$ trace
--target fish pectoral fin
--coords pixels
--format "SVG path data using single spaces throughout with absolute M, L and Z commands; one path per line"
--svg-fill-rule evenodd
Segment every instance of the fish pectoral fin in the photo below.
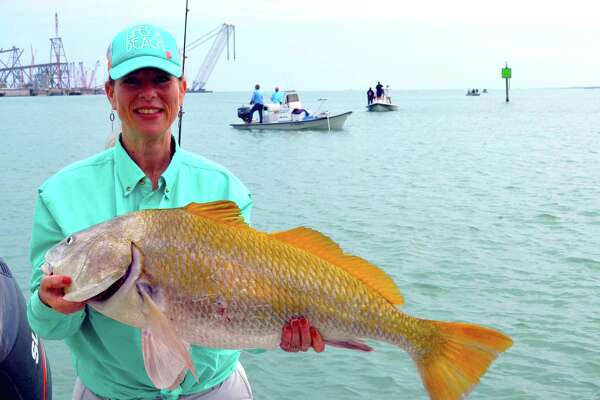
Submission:
M 160 389 L 171 389 L 179 385 L 183 381 L 188 368 L 198 382 L 198 376 L 189 353 L 189 345 L 177 333 L 171 322 L 162 312 L 144 289 L 140 289 L 148 308 L 147 327 L 142 330 L 142 346 L 145 369 L 153 384 Z
M 366 352 L 370 352 L 374 350 L 373 348 L 364 343 L 357 340 L 349 340 L 343 341 L 331 340 L 325 339 L 324 342 L 326 345 L 353 350 Z

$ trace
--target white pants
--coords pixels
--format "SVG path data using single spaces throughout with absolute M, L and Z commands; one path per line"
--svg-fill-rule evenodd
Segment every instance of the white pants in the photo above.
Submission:
M 252 400 L 253 398 L 250 386 L 243 366 L 238 362 L 236 368 L 229 378 L 224 381 L 219 385 L 198 394 L 183 395 L 179 398 L 183 400 Z M 79 378 L 77 378 L 73 393 L 72 400 L 111 400 L 96 395 L 86 388 Z M 155 399 L 160 399 L 160 396 Z

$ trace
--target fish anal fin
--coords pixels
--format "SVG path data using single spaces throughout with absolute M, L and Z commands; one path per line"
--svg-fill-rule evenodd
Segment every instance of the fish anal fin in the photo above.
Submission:
M 497 356 L 512 345 L 511 338 L 496 330 L 473 324 L 431 321 L 439 331 L 441 336 L 437 347 L 421 358 L 415 359 L 424 385 L 432 400 L 454 400 L 463 399 L 475 386 Z
M 340 341 L 324 339 L 324 343 L 330 346 L 347 349 L 366 352 L 370 352 L 374 350 L 373 348 L 364 343 L 357 340 Z
M 224 224 L 240 228 L 249 228 L 249 227 L 244 220 L 240 210 L 236 203 L 228 200 L 217 201 L 204 203 L 190 203 L 181 209 L 184 211 L 199 217 L 205 218 Z
M 337 243 L 325 235 L 315 230 L 305 227 L 298 227 L 293 229 L 279 232 L 271 233 L 270 236 L 275 239 L 297 248 L 304 250 L 338 267 L 343 269 L 361 281 L 366 285 L 377 292 L 389 302 L 395 305 L 402 305 L 404 302 L 403 297 L 391 277 L 378 267 L 359 257 L 345 254 Z
M 142 346 L 144 363 L 147 374 L 155 386 L 160 389 L 171 389 L 179 385 L 185 377 L 186 371 L 190 369 L 197 382 L 198 377 L 193 363 L 189 354 L 189 345 L 181 339 L 170 322 L 143 288 L 140 288 L 147 308 L 147 326 L 142 331 Z

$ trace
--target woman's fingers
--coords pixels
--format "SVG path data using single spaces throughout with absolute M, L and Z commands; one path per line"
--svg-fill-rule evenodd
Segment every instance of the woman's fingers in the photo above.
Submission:
M 71 277 L 64 275 L 48 275 L 43 278 L 40 284 L 40 288 L 38 294 L 41 301 L 49 307 L 61 313 L 68 314 L 81 310 L 86 304 L 82 302 L 71 302 L 63 299 L 64 293 L 64 289 L 70 285 L 72 281 Z
M 299 328 L 300 344 L 299 342 L 300 351 L 306 352 L 311 346 L 311 337 L 309 329 L 309 324 L 307 318 L 301 317 L 298 321 Z
M 39 287 L 43 290 L 63 289 L 71 284 L 71 277 L 66 275 L 48 275 L 43 278 Z
M 288 352 L 291 351 L 290 346 L 290 345 L 292 338 L 292 329 L 290 323 L 286 323 L 283 327 L 282 332 L 282 336 L 280 344 L 281 349 Z
M 312 344 L 312 346 L 315 352 L 319 353 L 323 351 L 324 351 L 325 345 L 322 337 L 320 333 L 317 328 L 313 327 L 310 327 L 310 333 Z
M 284 351 L 291 352 L 306 351 L 312 347 L 317 352 L 322 352 L 325 346 L 323 339 L 317 328 L 311 326 L 306 318 L 302 317 L 293 318 L 283 326 L 280 346 Z
M 297 318 L 293 318 L 290 323 L 292 330 L 292 337 L 290 345 L 291 351 L 296 352 L 300 351 L 300 340 L 301 342 L 299 327 L 299 321 Z

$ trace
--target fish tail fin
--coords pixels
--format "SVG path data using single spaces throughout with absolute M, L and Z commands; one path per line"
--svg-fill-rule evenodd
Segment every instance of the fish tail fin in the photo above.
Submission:
M 420 357 L 416 355 L 415 360 L 424 385 L 433 400 L 446 400 L 461 399 L 465 397 L 479 381 L 490 365 L 499 354 L 512 346 L 511 338 L 496 330 L 473 324 L 431 321 L 438 332 L 439 338 L 437 345 L 428 352 Z

